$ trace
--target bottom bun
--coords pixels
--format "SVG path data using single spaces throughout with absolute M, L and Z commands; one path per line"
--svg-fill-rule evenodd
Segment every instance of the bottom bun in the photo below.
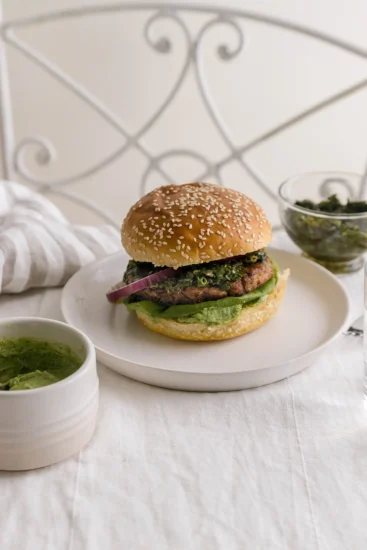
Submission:
M 278 282 L 272 292 L 268 294 L 265 300 L 257 305 L 245 308 L 238 318 L 228 323 L 214 326 L 198 323 L 189 324 L 179 323 L 173 320 L 165 319 L 155 319 L 144 313 L 140 312 L 136 312 L 139 320 L 147 327 L 152 330 L 159 333 L 176 339 L 194 341 L 211 341 L 228 339 L 233 338 L 254 330 L 261 326 L 276 314 L 283 299 L 289 274 L 289 269 L 279 275 Z

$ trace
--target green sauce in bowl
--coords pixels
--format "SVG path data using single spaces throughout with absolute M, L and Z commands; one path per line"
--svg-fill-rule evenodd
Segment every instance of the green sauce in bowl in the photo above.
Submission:
M 46 341 L 39 339 L 22 337 L 20 338 L 8 338 L 0 339 L 0 389 L 10 391 L 32 389 L 46 386 L 60 381 L 69 376 L 78 370 L 83 362 L 80 358 L 69 346 L 59 343 Z
M 323 265 L 332 271 L 338 273 L 353 271 L 364 264 L 362 258 L 367 249 L 367 201 L 347 201 L 344 205 L 335 194 L 318 203 L 306 199 L 296 201 L 291 205 L 282 207 L 281 212 L 282 221 L 286 231 L 292 240 L 301 248 L 305 255 Z

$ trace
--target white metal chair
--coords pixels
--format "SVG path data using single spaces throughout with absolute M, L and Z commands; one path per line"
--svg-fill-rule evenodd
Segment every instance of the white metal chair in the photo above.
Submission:
M 1 141 L 3 162 L 2 171 L 3 178 L 16 179 L 32 183 L 42 193 L 49 193 L 65 197 L 92 210 L 104 219 L 116 225 L 120 222 L 90 199 L 75 193 L 71 190 L 72 184 L 102 170 L 116 159 L 135 148 L 146 160 L 146 167 L 138 183 L 141 193 L 145 192 L 148 177 L 154 172 L 169 183 L 179 183 L 164 167 L 165 160 L 174 157 L 196 160 L 202 167 L 191 175 L 191 180 L 210 179 L 224 185 L 223 169 L 233 161 L 244 170 L 272 201 L 276 200 L 276 193 L 247 156 L 257 147 L 299 122 L 367 86 L 367 78 L 329 97 L 263 133 L 256 138 L 240 145 L 235 144 L 232 136 L 215 103 L 205 71 L 203 53 L 206 36 L 214 29 L 224 27 L 233 35 L 230 43 L 218 33 L 216 51 L 218 58 L 226 64 L 240 56 L 246 43 L 242 22 L 253 21 L 289 32 L 296 33 L 317 41 L 328 44 L 367 60 L 367 51 L 317 31 L 298 25 L 244 10 L 173 3 L 168 7 L 165 3 L 146 4 L 142 2 L 118 2 L 110 5 L 79 7 L 6 22 L 0 28 L 0 95 Z M 101 14 L 132 13 L 144 13 L 145 25 L 142 29 L 142 36 L 148 47 L 161 56 L 169 56 L 174 49 L 172 39 L 162 31 L 157 32 L 156 25 L 165 22 L 172 24 L 184 40 L 186 52 L 177 80 L 165 100 L 137 132 L 130 132 L 123 120 L 93 94 L 46 57 L 19 37 L 19 31 L 27 27 L 46 25 L 53 21 L 85 18 Z M 36 152 L 35 161 L 40 165 L 47 165 L 53 161 L 55 148 L 49 139 L 43 136 L 29 136 L 16 143 L 12 123 L 12 105 L 10 97 L 6 51 L 7 47 L 16 49 L 31 62 L 40 67 L 76 96 L 82 100 L 122 136 L 124 143 L 98 163 L 91 164 L 78 173 L 53 181 L 40 180 L 27 165 L 27 155 L 31 146 Z M 145 143 L 146 134 L 173 104 L 183 86 L 189 70 L 193 72 L 202 103 L 227 151 L 219 158 L 211 158 L 194 149 L 182 148 L 171 148 L 168 137 L 166 151 L 157 153 Z M 199 17 L 192 28 L 192 17 Z

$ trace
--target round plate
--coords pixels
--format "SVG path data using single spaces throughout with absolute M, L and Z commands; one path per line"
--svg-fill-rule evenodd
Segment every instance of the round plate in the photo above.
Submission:
M 252 332 L 234 339 L 217 342 L 188 342 L 175 340 L 153 332 L 141 325 L 134 314 L 128 312 L 123 304 L 111 305 L 104 294 L 121 279 L 129 257 L 123 252 L 105 258 L 83 268 L 70 279 L 62 292 L 62 312 L 67 322 L 85 332 L 94 343 L 100 361 L 119 373 L 142 382 L 168 388 L 197 391 L 223 391 L 244 389 L 274 382 L 298 372 L 312 363 L 316 357 L 348 324 L 349 310 L 348 297 L 341 283 L 325 269 L 297 255 L 274 249 L 268 251 L 282 269 L 290 267 L 291 273 L 285 298 L 277 315 L 262 327 Z

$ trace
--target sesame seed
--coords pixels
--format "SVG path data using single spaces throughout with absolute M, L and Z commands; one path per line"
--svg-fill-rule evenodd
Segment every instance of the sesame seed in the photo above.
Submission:
M 169 242 L 171 246 L 169 250 L 172 254 L 180 250 L 180 254 L 183 258 L 186 251 L 192 250 L 189 246 L 184 244 L 184 237 L 176 235 L 180 228 L 187 227 L 189 231 L 193 230 L 193 220 L 199 218 L 201 228 L 198 235 L 189 235 L 189 241 L 194 243 L 193 247 L 201 249 L 200 258 L 202 262 L 205 257 L 205 246 L 214 251 L 213 245 L 206 243 L 206 238 L 216 234 L 224 241 L 229 236 L 233 240 L 237 239 L 229 250 L 223 250 L 222 245 L 215 247 L 218 251 L 222 250 L 221 254 L 233 255 L 233 250 L 239 251 L 242 241 L 262 246 L 264 237 L 270 230 L 267 219 L 261 208 L 241 193 L 210 184 L 202 183 L 193 183 L 182 186 L 175 186 L 169 185 L 156 189 L 141 199 L 131 208 L 131 212 L 142 208 L 134 225 L 132 214 L 128 212 L 127 221 L 131 218 L 129 233 L 125 238 L 125 243 L 127 250 L 136 241 L 142 256 L 146 254 L 141 249 L 145 246 L 143 242 L 149 242 L 157 252 Z M 180 267 L 181 263 L 173 260 L 169 254 L 157 254 L 157 261 L 163 261 L 158 265 L 172 265 Z M 256 220 L 257 224 L 256 232 L 252 226 L 252 220 Z

